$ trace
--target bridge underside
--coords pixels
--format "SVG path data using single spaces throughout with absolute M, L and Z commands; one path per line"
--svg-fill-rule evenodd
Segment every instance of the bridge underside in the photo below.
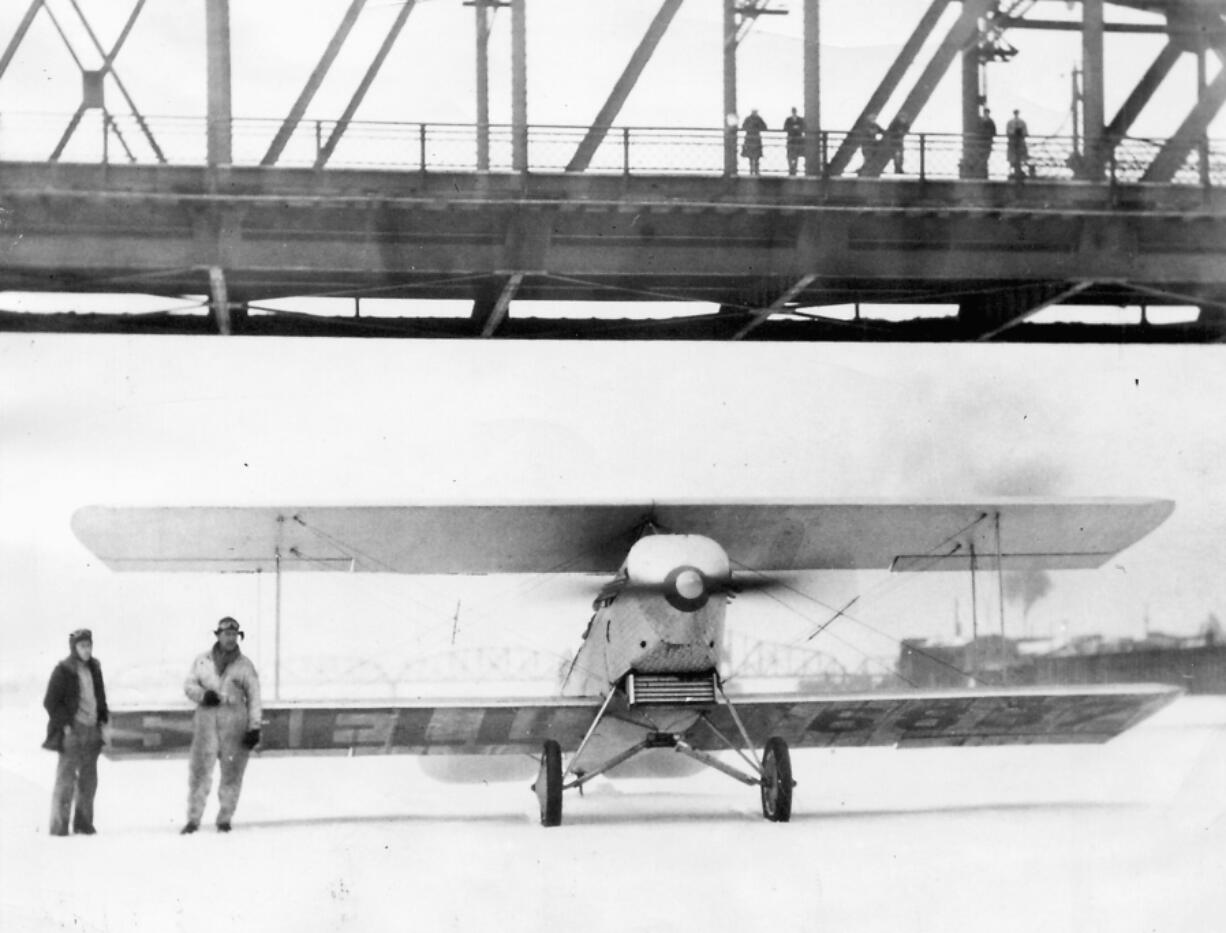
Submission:
M 211 314 L 1 314 L 2 330 L 424 336 L 830 340 L 1219 340 L 1226 306 L 1226 195 L 1215 189 L 1168 186 L 841 179 L 406 173 L 295 169 L 7 164 L 0 177 L 1 290 L 210 296 Z M 460 316 L 410 310 L 401 318 L 258 313 L 258 302 L 289 296 L 464 300 L 472 313 Z M 1197 305 L 1200 317 L 1179 325 L 1099 327 L 1025 323 L 1030 316 L 1052 305 Z M 533 318 L 528 302 L 678 301 L 675 319 L 616 320 L 592 304 L 589 317 Z M 822 306 L 855 304 L 956 305 L 956 316 L 885 322 L 822 319 Z M 719 306 L 694 313 L 693 302 Z

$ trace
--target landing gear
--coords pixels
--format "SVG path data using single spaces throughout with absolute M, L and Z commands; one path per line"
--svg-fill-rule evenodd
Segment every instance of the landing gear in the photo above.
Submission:
M 719 707 L 702 711 L 687 719 L 671 703 L 656 703 L 670 719 L 656 725 L 648 702 L 631 703 L 619 710 L 617 718 L 621 723 L 641 729 L 642 737 L 594 767 L 582 756 L 615 696 L 622 696 L 619 689 L 611 690 L 573 756 L 568 770 L 563 771 L 560 745 L 555 739 L 544 742 L 537 779 L 532 788 L 538 799 L 542 826 L 559 826 L 562 820 L 562 794 L 564 789 L 579 788 L 597 776 L 612 770 L 647 749 L 671 749 L 760 791 L 763 816 L 771 822 L 789 822 L 791 814 L 794 783 L 788 744 L 782 737 L 774 736 L 768 739 L 759 758 L 755 751 L 755 745 L 731 702 L 716 681 L 721 703 L 739 734 L 739 742 L 725 734 L 718 725 Z M 688 740 L 690 727 L 702 722 L 718 738 L 725 749 L 738 755 L 749 770 L 737 766 L 719 757 L 707 748 L 696 747 Z M 581 760 L 587 767 L 575 768 Z
M 788 745 L 782 738 L 772 737 L 767 742 L 764 749 L 762 762 L 761 797 L 763 815 L 767 820 L 775 822 L 788 822 L 791 814 L 793 783 Z
M 540 821 L 543 826 L 551 827 L 560 825 L 562 820 L 562 775 L 561 752 L 559 743 L 553 740 L 548 740 L 544 743 L 539 773 L 533 788 L 537 795 L 540 808 Z

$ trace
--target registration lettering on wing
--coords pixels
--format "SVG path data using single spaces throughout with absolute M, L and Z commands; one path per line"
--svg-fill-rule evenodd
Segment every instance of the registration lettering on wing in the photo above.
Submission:
M 333 745 L 339 747 L 385 747 L 390 746 L 398 718 L 396 711 L 338 712 L 335 721 L 332 739 Z

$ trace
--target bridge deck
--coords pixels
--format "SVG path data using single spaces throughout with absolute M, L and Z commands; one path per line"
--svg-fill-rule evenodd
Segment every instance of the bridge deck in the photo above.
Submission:
M 1091 304 L 1198 304 L 1212 311 L 1226 301 L 1226 193 L 1210 186 L 844 178 L 404 172 L 287 168 L 9 163 L 0 166 L 6 260 L 0 268 L 0 290 L 208 294 L 211 269 L 222 271 L 229 300 L 237 305 L 291 295 L 472 300 L 473 318 L 413 318 L 407 333 L 455 336 L 471 334 L 581 336 L 582 320 L 543 326 L 509 316 L 491 329 L 491 313 L 513 300 L 711 302 L 724 313 L 651 325 L 651 336 L 736 336 L 749 321 L 757 338 L 785 337 L 800 327 L 805 339 L 823 339 L 809 322 L 765 321 L 766 312 L 856 302 L 959 305 L 962 313 L 949 326 L 948 338 L 986 336 L 1054 300 Z M 5 315 L 0 329 L 91 329 L 87 321 L 31 324 L 28 317 Z M 592 336 L 641 336 L 628 324 L 619 335 L 595 319 Z M 261 328 L 253 315 L 242 326 Z

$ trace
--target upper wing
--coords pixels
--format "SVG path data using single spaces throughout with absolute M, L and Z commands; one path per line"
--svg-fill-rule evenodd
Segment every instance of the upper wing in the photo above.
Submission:
M 761 748 L 769 737 L 779 735 L 795 748 L 884 745 L 907 746 L 1105 742 L 1171 702 L 1181 692 L 1177 688 L 1142 685 L 1133 687 L 1093 687 L 809 697 L 780 695 L 735 698 L 736 711 L 755 746 Z M 423 701 L 378 705 L 273 704 L 265 707 L 261 750 L 292 753 L 537 754 L 546 738 L 556 740 L 565 752 L 576 751 L 603 702 L 598 698 L 556 698 L 535 700 Z M 184 707 L 168 709 L 132 709 L 111 711 L 111 756 L 185 754 L 191 744 L 193 710 Z M 701 707 L 698 721 L 687 727 L 685 738 L 695 748 L 714 751 L 728 748 L 723 738 L 743 747 L 740 732 L 726 705 Z M 620 722 L 641 724 L 652 720 L 652 707 L 635 707 L 635 715 Z
M 1085 500 L 1013 500 L 973 503 L 903 503 L 883 502 L 440 505 L 369 507 L 218 507 L 82 508 L 73 515 L 72 527 L 79 540 L 113 569 L 213 571 L 330 570 L 420 573 L 611 572 L 617 570 L 636 537 L 648 522 L 659 531 L 710 536 L 724 546 L 735 568 L 759 570 L 853 569 L 871 568 L 905 570 L 995 568 L 998 554 L 1003 569 L 1096 567 L 1158 526 L 1173 510 L 1173 502 L 1154 499 L 1093 499 Z

